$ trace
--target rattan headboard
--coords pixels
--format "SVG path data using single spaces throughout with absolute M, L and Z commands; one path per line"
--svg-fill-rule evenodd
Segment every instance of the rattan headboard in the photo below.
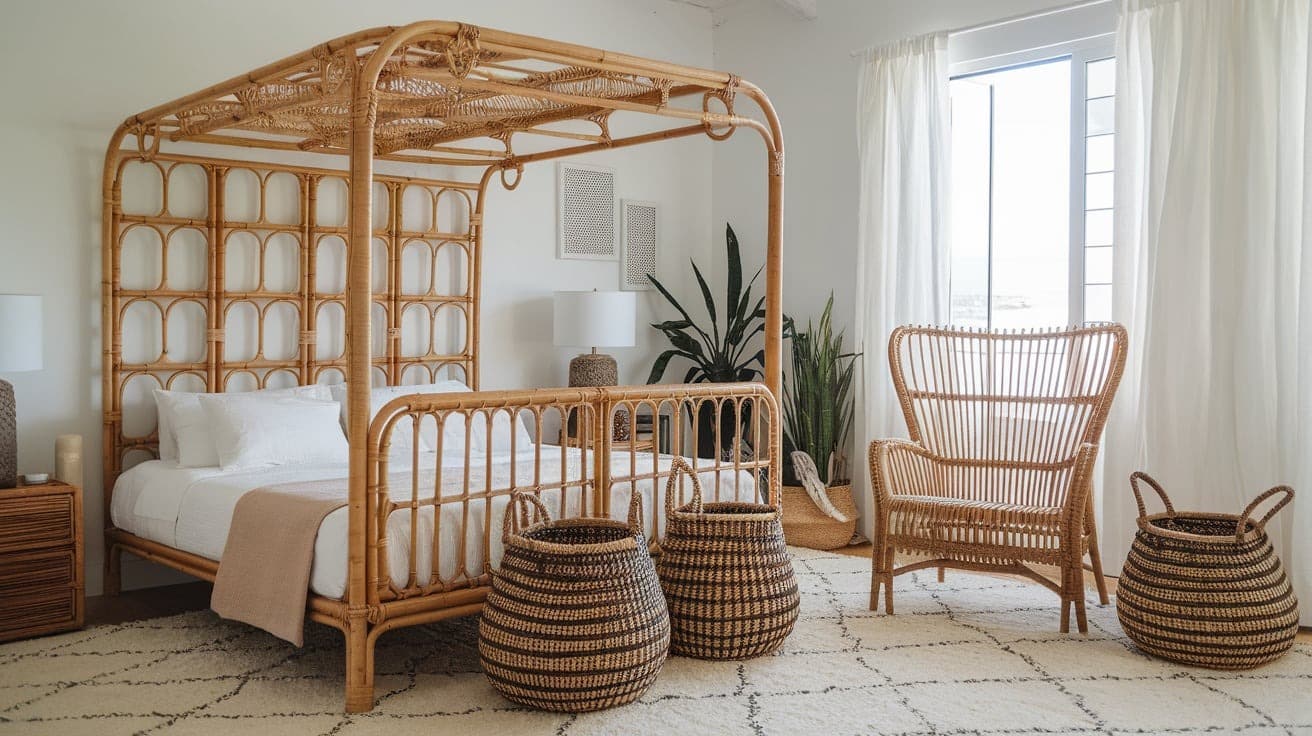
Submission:
M 163 154 L 144 158 L 126 155 L 118 167 L 113 192 L 111 241 L 105 244 L 106 316 L 110 395 L 105 397 L 106 483 L 133 462 L 157 454 L 154 388 L 216 392 L 344 380 L 347 176 L 345 171 Z M 458 377 L 478 388 L 479 184 L 381 175 L 374 176 L 374 383 L 392 385 Z

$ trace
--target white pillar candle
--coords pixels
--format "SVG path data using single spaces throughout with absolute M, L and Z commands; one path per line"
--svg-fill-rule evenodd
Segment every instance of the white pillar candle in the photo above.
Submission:
M 57 436 L 55 449 L 56 455 L 56 467 L 55 478 L 62 482 L 81 487 L 83 483 L 82 457 L 83 439 L 81 435 L 71 434 Z

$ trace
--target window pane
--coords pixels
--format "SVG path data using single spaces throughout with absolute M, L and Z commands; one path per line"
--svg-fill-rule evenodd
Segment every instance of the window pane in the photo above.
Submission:
M 1109 97 L 1088 100 L 1087 104 L 1086 135 L 1092 136 L 1115 132 L 1114 97 Z
M 1086 322 L 1105 321 L 1112 321 L 1112 285 L 1091 285 L 1085 287 L 1084 302 L 1085 313 L 1084 318 Z
M 951 81 L 952 123 L 952 321 L 959 325 L 1016 328 L 1064 325 L 1070 323 L 1071 177 L 1085 175 L 1082 170 L 1071 171 L 1072 145 L 1085 145 L 1070 138 L 1072 60 L 1066 58 L 1039 64 L 1010 68 Z
M 1113 173 L 1107 173 L 1091 174 L 1086 176 L 1086 209 L 1110 209 L 1113 205 L 1114 188 Z
M 1084 280 L 1086 284 L 1110 284 L 1112 280 L 1112 247 L 1091 247 L 1086 249 Z
M 951 307 L 951 324 L 967 327 L 988 327 L 990 181 L 992 87 L 969 78 L 953 81 L 950 88 L 952 161 L 951 182 L 952 209 L 951 214 L 952 257 L 950 277 Z
M 1086 97 L 1091 98 L 1110 96 L 1114 94 L 1115 80 L 1115 58 L 1108 58 L 1086 64 Z
M 1111 171 L 1114 165 L 1114 135 L 1107 134 L 1089 137 L 1086 141 L 1086 173 L 1093 173 Z
M 997 329 L 1063 325 L 1069 322 L 1070 112 L 1070 60 L 1005 70 L 992 76 L 994 91 L 993 210 L 991 325 Z
M 1109 209 L 1086 212 L 1085 235 L 1085 246 L 1107 246 L 1113 244 L 1113 212 Z

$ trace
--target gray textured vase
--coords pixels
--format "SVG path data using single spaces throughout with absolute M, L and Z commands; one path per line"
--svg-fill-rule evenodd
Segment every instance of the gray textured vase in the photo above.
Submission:
M 17 477 L 16 406 L 12 384 L 0 378 L 0 488 L 12 488 L 16 486 Z

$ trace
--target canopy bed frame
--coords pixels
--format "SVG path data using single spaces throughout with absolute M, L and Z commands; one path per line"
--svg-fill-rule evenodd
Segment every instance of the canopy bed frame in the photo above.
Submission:
M 387 516 L 398 510 L 409 513 L 412 529 L 421 510 L 459 510 L 462 525 L 483 514 L 481 538 L 469 543 L 489 550 L 492 500 L 522 489 L 559 493 L 578 492 L 584 514 L 608 514 L 613 483 L 659 482 L 668 471 L 611 473 L 612 452 L 638 453 L 632 441 L 612 440 L 612 422 L 646 412 L 692 414 L 706 401 L 743 419 L 735 448 L 745 439 L 755 452 L 732 451 L 707 463 L 750 473 L 773 498 L 778 489 L 779 431 L 776 400 L 781 382 L 781 240 L 783 145 L 779 120 L 761 89 L 732 75 L 451 22 L 433 21 L 356 32 L 133 116 L 110 139 L 103 175 L 104 487 L 107 520 L 116 479 L 133 457 L 157 454 L 158 432 L 132 434 L 123 427 L 128 384 L 144 377 L 167 389 L 185 378 L 212 392 L 228 390 L 234 381 L 314 383 L 335 370 L 347 383 L 349 474 L 347 591 L 341 600 L 310 595 L 307 616 L 345 633 L 347 711 L 373 708 L 373 649 L 385 631 L 479 611 L 490 578 L 488 554 L 474 567 L 462 551 L 449 575 L 435 559 L 430 574 L 419 573 L 412 544 L 407 584 L 397 586 L 388 570 Z M 755 130 L 765 143 L 768 190 L 764 384 L 689 385 L 479 392 L 479 320 L 485 192 L 494 177 L 513 190 L 528 163 L 697 135 L 724 141 L 740 127 Z M 513 478 L 505 488 L 471 487 L 467 470 L 460 494 L 421 488 L 417 478 L 408 494 L 388 487 L 391 432 L 400 419 L 495 418 L 498 412 L 527 418 L 539 432 L 550 415 L 577 417 L 584 446 L 594 448 L 582 478 Z M 125 287 L 121 271 L 124 238 L 141 227 L 156 232 L 167 265 L 170 237 L 183 230 L 205 242 L 205 283 L 192 289 L 172 285 L 166 265 L 157 285 Z M 300 252 L 295 288 L 266 285 L 262 259 L 257 287 L 234 289 L 225 279 L 225 246 L 237 232 L 257 233 L 261 255 L 275 233 L 293 238 Z M 106 593 L 118 592 L 123 551 L 213 581 L 218 563 L 106 525 Z M 402 251 L 412 242 L 460 249 L 465 263 L 464 284 L 452 294 L 401 289 Z M 409 309 L 456 309 L 465 344 L 445 353 L 430 340 L 427 350 L 410 355 L 400 349 L 403 314 Z M 371 384 L 397 385 L 416 366 L 430 373 L 459 369 L 473 393 L 403 395 L 369 420 Z M 145 303 L 158 311 L 160 352 L 153 359 L 124 360 L 125 320 L 130 310 Z M 126 213 L 122 199 L 126 166 L 144 164 L 158 169 L 163 197 L 157 213 Z M 203 356 L 194 360 L 169 359 L 170 317 L 189 308 L 204 312 Z M 188 218 L 170 211 L 170 176 L 184 167 L 204 177 L 205 216 Z M 259 215 L 244 219 L 228 216 L 224 181 L 238 171 L 254 173 L 259 183 Z M 226 355 L 227 319 L 240 307 L 257 310 L 259 347 L 254 356 Z M 345 289 L 324 292 L 315 279 L 319 243 L 334 236 L 345 243 Z M 292 355 L 273 355 L 264 347 L 266 315 L 280 308 L 295 310 L 300 330 Z M 285 223 L 266 213 L 266 190 L 279 175 L 295 180 L 300 213 Z M 325 225 L 316 218 L 323 186 L 344 183 L 350 211 L 343 224 Z M 344 354 L 323 355 L 321 316 L 330 305 L 344 311 Z M 286 151 L 348 156 L 347 171 L 264 161 Z M 375 173 L 375 160 L 475 175 L 420 178 Z M 670 123 L 637 134 L 612 137 L 610 120 L 618 112 Z M 404 225 L 404 200 L 415 189 L 435 212 L 426 225 Z M 439 221 L 437 206 L 446 198 L 466 210 L 458 228 Z M 755 101 L 764 120 L 738 114 L 733 105 L 738 94 Z M 556 147 L 517 154 L 513 142 L 546 139 Z M 669 431 L 676 449 L 698 431 L 679 422 Z M 375 278 L 375 245 L 386 250 L 385 279 Z M 596 133 L 561 128 L 563 121 L 588 121 Z M 214 158 L 214 148 L 245 151 L 247 158 Z M 660 529 L 649 511 L 647 522 L 656 540 Z M 386 218 L 375 217 L 380 200 L 388 209 Z

